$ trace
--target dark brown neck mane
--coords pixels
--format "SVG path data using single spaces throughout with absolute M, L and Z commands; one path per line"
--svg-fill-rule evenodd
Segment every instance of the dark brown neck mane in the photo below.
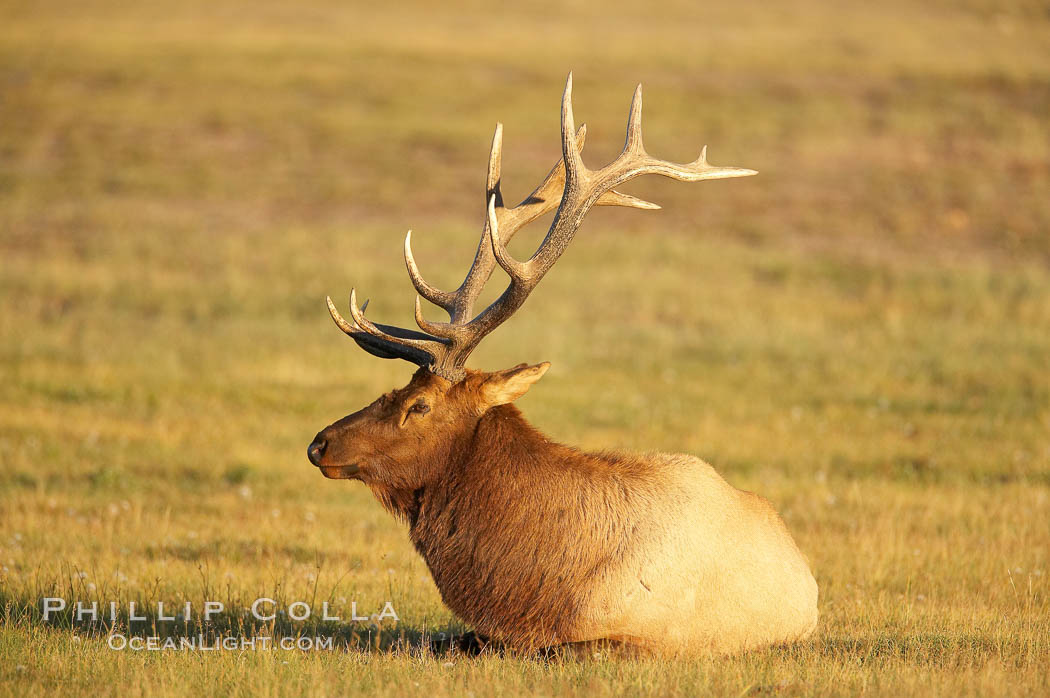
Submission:
M 411 540 L 426 562 L 447 605 L 484 634 L 495 628 L 518 627 L 529 634 L 523 641 L 549 644 L 570 632 L 557 619 L 572 617 L 571 609 L 582 602 L 575 591 L 591 588 L 585 581 L 597 571 L 622 559 L 632 540 L 644 534 L 634 522 L 633 508 L 645 505 L 658 475 L 640 457 L 610 453 L 586 453 L 551 441 L 524 419 L 517 407 L 506 405 L 491 409 L 441 457 L 448 459 L 437 480 L 412 491 L 373 490 L 386 508 L 409 524 Z
M 553 460 L 559 455 L 566 456 L 576 451 L 551 441 L 528 422 L 515 406 L 507 404 L 491 409 L 479 419 L 474 428 L 454 438 L 450 448 L 440 453 L 428 454 L 424 456 L 442 461 L 426 471 L 445 474 L 436 482 L 426 484 L 416 489 L 398 489 L 382 484 L 371 485 L 370 489 L 385 509 L 412 526 L 416 523 L 422 496 L 426 491 L 448 483 L 449 477 L 459 480 L 458 475 L 464 475 L 480 467 L 490 476 L 505 471 L 516 471 Z

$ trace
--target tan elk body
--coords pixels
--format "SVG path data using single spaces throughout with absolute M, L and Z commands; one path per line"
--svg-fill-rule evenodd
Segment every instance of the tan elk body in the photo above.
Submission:
M 509 318 L 565 249 L 591 205 L 656 206 L 615 191 L 614 187 L 641 174 L 654 173 L 688 181 L 749 175 L 753 171 L 710 166 L 704 156 L 685 166 L 652 159 L 642 148 L 640 87 L 632 103 L 624 153 L 604 169 L 588 170 L 580 160 L 584 130 L 573 127 L 570 75 L 562 105 L 562 159 L 533 194 L 515 208 L 504 208 L 500 191 L 501 127 L 494 138 L 487 187 L 488 215 L 474 263 L 460 288 L 452 294 L 434 289 L 421 278 L 406 237 L 405 260 L 418 293 L 449 312 L 448 324 L 426 321 L 417 297 L 416 318 L 422 332 L 371 323 L 351 295 L 352 324 L 328 301 L 334 321 L 362 347 L 378 357 L 406 359 L 420 366 L 409 384 L 319 432 L 308 450 L 309 459 L 329 478 L 361 480 L 386 508 L 408 523 L 412 542 L 424 559 L 446 604 L 481 635 L 509 647 L 524 649 L 604 641 L 664 654 L 727 652 L 804 638 L 817 624 L 817 586 L 807 564 L 774 508 L 759 496 L 733 488 L 711 466 L 690 455 L 587 453 L 552 442 L 528 424 L 512 403 L 545 373 L 550 364 L 524 365 L 491 374 L 464 368 L 466 357 L 484 335 Z M 556 208 L 555 220 L 539 250 L 525 263 L 510 258 L 505 244 L 521 226 Z M 505 293 L 476 316 L 472 305 L 497 264 L 511 277 Z

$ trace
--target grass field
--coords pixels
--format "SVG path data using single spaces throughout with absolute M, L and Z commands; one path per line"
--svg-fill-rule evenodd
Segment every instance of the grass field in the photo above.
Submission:
M 1050 695 L 1050 11 L 1045 2 L 903 2 L 667 3 L 657 10 L 629 2 L 441 5 L 393 2 L 379 9 L 334 2 L 32 3 L 0 1 L 0 694 L 489 695 Z M 322 479 L 304 455 L 317 429 L 409 379 L 411 366 L 367 357 L 334 327 L 323 304 L 357 287 L 373 318 L 410 326 L 413 295 L 399 254 L 407 227 L 427 278 L 446 288 L 458 283 L 472 256 L 482 218 L 485 157 L 495 121 L 505 122 L 504 193 L 523 197 L 558 157 L 558 101 L 567 70 L 574 69 L 576 118 L 589 124 L 586 162 L 598 166 L 618 153 L 633 85 L 646 84 L 646 142 L 653 155 L 686 162 L 707 142 L 712 163 L 759 169 L 759 177 L 694 184 L 641 180 L 628 191 L 663 204 L 662 212 L 599 209 L 523 310 L 477 351 L 472 365 L 488 369 L 548 359 L 554 368 L 519 404 L 553 438 L 582 446 L 692 452 L 710 462 L 734 484 L 772 499 L 811 562 L 821 588 L 821 628 L 810 642 L 735 657 L 686 661 L 504 657 L 431 653 L 426 636 L 465 629 L 446 609 L 405 532 L 360 485 Z M 113 652 L 97 626 L 40 620 L 42 596 L 79 600 L 248 604 L 257 597 L 357 605 L 367 616 L 391 600 L 401 623 L 250 625 L 231 612 L 216 618 L 218 629 L 335 635 L 334 651 Z M 511 246 L 521 258 L 543 233 L 541 224 Z

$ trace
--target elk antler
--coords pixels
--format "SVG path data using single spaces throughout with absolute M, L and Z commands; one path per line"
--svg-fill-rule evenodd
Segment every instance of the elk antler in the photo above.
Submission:
M 569 245 L 590 208 L 596 204 L 658 210 L 658 205 L 615 191 L 615 187 L 643 174 L 656 174 L 687 182 L 754 175 L 753 169 L 713 167 L 706 162 L 706 145 L 697 159 L 689 164 L 675 164 L 648 156 L 642 144 L 641 121 L 642 95 L 640 85 L 636 88 L 629 113 L 626 142 L 623 151 L 612 163 L 598 170 L 587 169 L 581 157 L 587 127 L 575 129 L 571 103 L 572 77 L 570 73 L 564 90 L 561 111 L 562 157 L 532 194 L 514 208 L 505 208 L 500 188 L 502 124 L 497 124 L 489 159 L 486 192 L 488 213 L 473 264 L 456 292 L 440 291 L 423 280 L 411 251 L 411 230 L 405 238 L 405 262 L 417 294 L 414 317 L 422 332 L 372 323 L 357 306 L 355 290 L 349 295 L 353 324 L 342 318 L 329 297 L 328 308 L 336 324 L 369 353 L 384 358 L 402 358 L 424 367 L 453 382 L 463 377 L 466 358 L 483 338 L 510 317 L 520 306 Z M 546 237 L 532 257 L 523 263 L 512 258 L 505 246 L 519 229 L 558 207 Z M 510 276 L 510 283 L 500 297 L 475 317 L 473 306 L 497 264 Z M 419 296 L 447 311 L 451 320 L 446 323 L 425 320 Z

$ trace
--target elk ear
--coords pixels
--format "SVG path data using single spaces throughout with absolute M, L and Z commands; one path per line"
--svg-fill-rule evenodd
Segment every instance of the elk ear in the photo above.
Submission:
M 523 396 L 533 384 L 543 376 L 550 366 L 549 361 L 532 366 L 521 364 L 513 368 L 493 373 L 481 384 L 481 396 L 486 408 L 509 403 Z

